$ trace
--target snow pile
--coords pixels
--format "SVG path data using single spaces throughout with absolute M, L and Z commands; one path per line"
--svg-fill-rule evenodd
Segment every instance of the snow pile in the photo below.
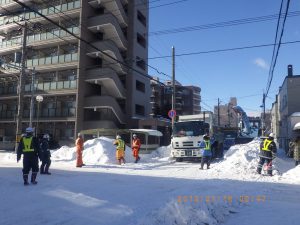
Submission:
M 173 200 L 160 209 L 154 211 L 149 214 L 140 222 L 137 224 L 150 225 L 156 225 L 160 224 L 169 225 L 185 224 L 194 225 L 215 225 L 224 222 L 227 216 L 231 213 L 237 213 L 237 203 L 215 202 L 206 203 L 204 202 L 198 203 L 194 203 L 190 202 L 188 203 L 178 202 Z
M 292 180 L 293 183 L 297 183 L 300 184 L 300 165 L 298 165 L 298 166 L 294 168 L 289 170 L 285 173 L 282 176 L 283 179 Z
M 153 151 L 149 154 L 145 154 L 141 155 L 142 161 L 142 162 L 159 161 L 169 161 L 171 160 L 170 157 L 171 146 L 170 145 L 168 146 L 162 146 L 157 149 Z
M 116 147 L 117 146 L 113 145 L 114 139 L 104 137 L 100 137 L 95 139 L 89 140 L 84 143 L 83 162 L 88 165 L 94 165 L 115 164 L 116 162 L 116 156 L 115 158 L 116 151 Z M 76 161 L 76 147 L 71 148 L 64 146 L 57 150 L 52 153 L 52 161 Z M 141 155 L 141 162 L 146 163 L 144 162 L 149 162 L 154 160 L 158 160 L 165 161 L 169 160 L 170 151 L 170 147 L 161 147 L 149 154 Z M 132 151 L 130 147 L 126 146 L 125 157 L 126 163 L 135 161 L 132 155 Z
M 116 151 L 116 147 L 117 146 L 113 145 L 114 139 L 104 137 L 100 137 L 95 139 L 89 140 L 84 143 L 83 160 L 84 164 L 92 165 L 111 164 L 116 162 L 116 156 L 115 158 Z M 64 146 L 52 153 L 52 161 L 76 161 L 76 147 L 71 148 Z M 131 148 L 126 146 L 125 154 L 125 158 L 126 162 L 132 162 L 133 158 L 131 152 Z
M 256 170 L 258 162 L 259 156 L 258 157 L 259 151 L 259 147 L 260 141 L 259 139 L 255 139 L 251 142 L 246 144 L 236 145 L 233 146 L 228 150 L 224 156 L 224 161 L 222 161 L 217 164 L 219 167 L 219 172 L 221 173 L 230 174 L 235 173 L 242 177 L 248 178 L 247 177 L 252 174 L 252 175 L 256 174 Z

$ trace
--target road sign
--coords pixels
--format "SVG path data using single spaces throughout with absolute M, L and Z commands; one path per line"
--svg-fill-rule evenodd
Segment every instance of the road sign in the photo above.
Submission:
M 169 110 L 168 115 L 171 119 L 175 117 L 176 115 L 176 111 L 174 110 Z

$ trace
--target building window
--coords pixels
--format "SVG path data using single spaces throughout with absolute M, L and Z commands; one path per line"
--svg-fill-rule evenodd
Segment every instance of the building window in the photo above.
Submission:
M 146 68 L 146 64 L 144 60 L 138 57 L 137 56 L 136 62 L 136 66 L 137 66 L 142 69 L 145 70 Z
M 145 114 L 145 110 L 144 106 L 136 104 L 135 107 L 135 113 L 138 115 L 144 116 Z
M 138 9 L 137 13 L 137 17 L 140 22 L 141 22 L 145 27 L 147 23 L 146 18 Z
M 141 34 L 137 33 L 137 41 L 142 47 L 146 48 L 146 40 Z
M 136 90 L 140 91 L 144 93 L 145 93 L 145 84 L 144 83 L 137 80 L 136 81 Z

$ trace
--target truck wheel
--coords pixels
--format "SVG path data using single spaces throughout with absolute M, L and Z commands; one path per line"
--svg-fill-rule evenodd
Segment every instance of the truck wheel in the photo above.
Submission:
M 182 162 L 183 160 L 183 158 L 176 158 L 176 162 Z

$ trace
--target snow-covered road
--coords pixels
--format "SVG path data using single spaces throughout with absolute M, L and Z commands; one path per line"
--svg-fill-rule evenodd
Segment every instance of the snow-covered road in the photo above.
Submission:
M 21 175 L 21 163 L 16 163 L 14 154 L 0 153 L 0 225 L 33 225 L 37 224 L 50 225 L 56 224 L 63 225 L 79 225 L 83 224 L 94 225 L 125 225 L 143 224 L 147 225 L 160 224 L 224 224 L 228 225 L 249 224 L 270 224 L 274 225 L 291 224 L 299 225 L 300 195 L 300 167 L 293 168 L 293 161 L 280 154 L 275 166 L 278 170 L 273 177 L 261 176 L 255 174 L 257 142 L 236 146 L 228 151 L 224 160 L 215 161 L 210 170 L 199 170 L 199 163 L 175 163 L 160 152 L 146 156 L 142 156 L 141 164 L 133 164 L 128 153 L 127 164 L 120 166 L 114 164 L 113 147 L 106 143 L 105 148 L 101 149 L 100 143 L 95 141 L 94 145 L 89 144 L 90 149 L 86 147 L 84 159 L 88 166 L 81 168 L 76 168 L 74 162 L 74 156 L 71 149 L 53 153 L 51 170 L 52 176 L 38 175 L 38 185 L 23 186 Z M 97 146 L 98 153 L 92 146 Z

